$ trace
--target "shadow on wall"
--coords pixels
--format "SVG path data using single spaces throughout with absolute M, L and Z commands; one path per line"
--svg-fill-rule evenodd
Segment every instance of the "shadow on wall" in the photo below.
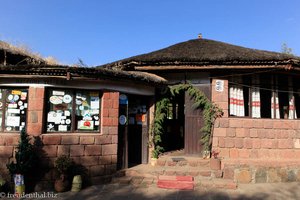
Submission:
M 250 185 L 241 192 L 239 191 L 228 191 L 228 192 L 215 189 L 208 191 L 203 190 L 187 191 L 179 191 L 173 190 L 159 189 L 155 187 L 144 187 L 139 186 L 138 188 L 128 185 L 113 185 L 115 184 L 93 186 L 86 189 L 78 193 L 71 193 L 71 192 L 60 194 L 59 198 L 60 197 L 65 200 L 82 199 L 103 199 L 108 200 L 112 199 L 116 200 L 131 199 L 155 200 L 159 199 L 164 200 L 223 200 L 265 200 L 282 199 L 295 200 L 300 199 L 300 183 L 292 183 L 284 184 L 278 183 L 280 184 L 264 184 Z

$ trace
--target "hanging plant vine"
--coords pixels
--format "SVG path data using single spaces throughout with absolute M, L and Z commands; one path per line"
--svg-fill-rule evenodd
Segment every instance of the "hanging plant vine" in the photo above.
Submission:
M 170 104 L 170 99 L 167 97 L 161 96 L 157 102 L 156 101 L 155 108 L 154 121 L 150 130 L 150 145 L 151 143 L 153 149 L 152 152 L 152 158 L 158 158 L 158 157 L 164 150 L 164 148 L 160 146 L 160 145 L 162 141 L 162 136 L 165 131 L 165 122 L 167 117 L 168 107 L 169 102 Z
M 215 120 L 223 115 L 223 111 L 215 104 L 210 101 L 204 93 L 192 85 L 188 83 L 186 84 L 180 84 L 168 87 L 168 89 L 164 96 L 159 99 L 156 103 L 155 108 L 154 122 L 152 124 L 151 130 L 150 132 L 152 137 L 151 137 L 150 141 L 153 146 L 152 155 L 153 158 L 158 158 L 159 154 L 163 152 L 163 148 L 160 146 L 162 133 L 163 135 L 165 131 L 165 121 L 167 117 L 168 107 L 169 102 L 170 104 L 170 98 L 174 97 L 184 91 L 188 93 L 188 95 L 194 100 L 193 109 L 202 109 L 203 111 L 204 126 L 200 130 L 203 134 L 201 140 L 205 151 L 210 151 L 212 142 L 212 135 L 213 127 Z
M 194 100 L 193 108 L 196 109 L 202 109 L 203 113 L 204 125 L 200 130 L 203 134 L 201 140 L 205 151 L 210 151 L 211 149 L 212 139 L 212 135 L 213 127 L 215 120 L 223 115 L 223 111 L 215 104 L 211 102 L 203 92 L 192 85 L 187 83 L 188 84 L 181 84 L 173 86 L 170 87 L 170 91 L 173 96 L 177 95 L 178 94 L 182 91 L 186 91 L 190 97 Z

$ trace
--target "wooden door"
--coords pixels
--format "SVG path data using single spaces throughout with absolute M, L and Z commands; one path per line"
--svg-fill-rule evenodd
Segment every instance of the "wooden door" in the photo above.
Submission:
M 200 130 L 203 127 L 204 123 L 202 111 L 201 109 L 195 109 L 191 106 L 194 104 L 194 100 L 190 98 L 190 97 L 186 91 L 185 96 L 185 134 L 184 132 L 185 138 L 185 142 L 184 146 L 185 154 L 200 154 L 202 150 L 202 144 L 201 140 L 202 134 Z M 202 85 L 194 86 L 205 93 L 210 100 L 210 84 L 204 84 L 206 85 Z

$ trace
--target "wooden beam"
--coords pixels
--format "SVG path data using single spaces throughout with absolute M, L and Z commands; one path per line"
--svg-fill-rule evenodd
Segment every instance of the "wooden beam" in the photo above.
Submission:
M 293 68 L 291 64 L 286 64 L 288 65 L 216 65 L 196 66 L 147 66 L 135 67 L 135 70 L 146 71 L 157 71 L 176 70 L 207 70 L 226 69 L 276 69 L 295 70 L 300 70 L 300 69 L 294 67 Z

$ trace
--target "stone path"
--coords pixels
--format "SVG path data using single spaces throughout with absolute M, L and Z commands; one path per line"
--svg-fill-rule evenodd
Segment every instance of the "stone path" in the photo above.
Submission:
M 92 186 L 85 189 L 77 193 L 70 192 L 60 193 L 56 199 L 61 200 L 79 200 L 83 199 L 90 200 L 125 200 L 123 199 L 132 200 L 203 200 L 273 200 L 296 200 L 300 199 L 300 183 L 295 182 L 293 183 L 272 183 L 240 185 L 238 190 L 207 190 L 199 188 L 195 188 L 197 190 L 189 191 L 160 189 L 154 186 L 147 187 L 143 186 L 138 187 L 131 185 L 112 184 Z

